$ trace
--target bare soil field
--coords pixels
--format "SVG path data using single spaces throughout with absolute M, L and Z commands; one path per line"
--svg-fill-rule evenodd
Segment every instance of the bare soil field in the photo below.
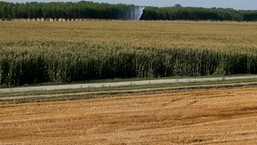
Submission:
M 0 105 L 0 144 L 100 144 L 201 144 L 257 144 L 257 87 L 247 88 L 213 89 L 181 92 L 143 95 L 124 96 L 120 96 L 108 98 L 56 102 Z

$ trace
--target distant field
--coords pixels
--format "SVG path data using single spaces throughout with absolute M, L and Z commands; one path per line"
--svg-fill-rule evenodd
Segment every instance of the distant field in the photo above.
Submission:
M 257 23 L 253 22 L 209 22 L 177 21 L 142 21 L 138 22 L 128 21 L 96 21 L 74 22 L 24 22 L 21 21 L 17 22 L 1 22 L 0 25 L 1 26 L 0 37 L 1 42 L 9 43 L 20 42 L 26 42 L 30 44 L 30 46 L 37 46 L 42 43 L 47 42 L 56 42 L 54 43 L 63 42 L 77 43 L 79 42 L 87 44 L 94 44 L 112 47 L 117 45 L 126 48 L 129 46 L 135 46 L 159 48 L 165 47 L 174 48 L 215 48 L 220 50 L 224 48 L 228 49 L 243 48 L 255 48 L 257 45 L 256 38 L 257 40 Z
M 50 82 L 72 82 L 90 80 L 121 78 L 144 78 L 180 76 L 194 76 L 242 74 L 257 74 L 257 23 L 235 22 L 194 22 L 186 21 L 164 22 L 154 22 L 94 21 L 87 21 L 85 22 L 0 22 L 0 86 L 4 87 Z
M 257 136 L 257 128 L 256 124 L 257 116 L 257 92 L 256 88 L 232 88 L 234 89 L 203 90 L 174 93 L 168 93 L 148 95 L 127 96 L 87 100 L 57 102 L 17 104 L 9 105 L 0 105 L 0 144 L 95 144 L 174 144 L 256 144 Z

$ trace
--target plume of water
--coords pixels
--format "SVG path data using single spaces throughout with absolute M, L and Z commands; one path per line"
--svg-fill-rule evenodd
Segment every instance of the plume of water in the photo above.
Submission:
M 136 7 L 132 8 L 124 10 L 123 15 L 122 13 L 122 18 L 120 19 L 127 20 L 133 20 L 137 21 L 140 20 L 141 17 L 143 13 L 144 7 Z

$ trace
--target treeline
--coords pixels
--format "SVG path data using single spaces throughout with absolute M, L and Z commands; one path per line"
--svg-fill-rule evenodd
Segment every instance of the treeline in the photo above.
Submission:
M 18 3 L 0 2 L 0 18 L 7 20 L 17 19 L 21 19 L 44 18 L 49 18 L 56 19 L 60 18 L 67 19 L 77 19 L 81 18 L 94 19 L 118 19 L 120 16 L 121 18 L 120 13 L 123 9 L 128 8 L 133 6 L 131 5 L 124 5 L 120 4 L 116 5 L 95 3 L 91 2 L 82 1 L 77 3 L 71 2 L 50 2 L 48 3 L 40 2 Z
M 5 43 L 5 45 L 11 46 L 12 49 L 2 49 L 0 52 L 0 82 L 1 86 L 13 86 L 49 82 L 71 82 L 102 79 L 125 78 L 144 78 L 180 76 L 194 76 L 241 74 L 257 74 L 257 50 L 253 49 L 249 50 L 253 53 L 245 53 L 237 51 L 232 52 L 227 50 L 221 51 L 217 51 L 209 49 L 195 49 L 185 48 L 181 49 L 175 48 L 167 48 L 131 47 L 126 49 L 124 46 L 115 45 L 111 46 L 93 45 L 89 45 L 85 43 L 55 42 L 33 42 L 22 41 L 13 43 L 14 42 Z M 29 49 L 19 49 L 19 47 L 28 47 Z M 36 46 L 39 48 L 30 49 L 31 46 Z M 13 49 L 14 45 L 18 49 Z
M 256 21 L 257 19 L 257 11 L 249 10 L 236 10 L 228 8 L 225 9 L 221 8 L 199 8 L 187 7 L 183 7 L 179 5 L 177 5 L 173 7 L 166 7 L 162 8 L 154 7 L 146 7 L 146 8 L 142 17 L 143 20 L 201 20 L 222 21 Z
M 57 18 L 70 19 L 118 19 L 122 17 L 121 15 L 123 10 L 128 8 L 135 7 L 132 5 L 125 5 L 121 4 L 113 5 L 115 4 L 96 3 L 84 1 L 76 2 L 54 2 L 44 3 L 40 2 L 18 3 L 12 3 L 0 1 L 0 19 L 5 20 L 19 19 L 46 18 L 59 19 Z M 225 21 L 257 21 L 257 11 L 249 10 L 240 10 L 217 8 L 202 8 L 184 7 L 177 5 L 173 7 L 165 7 L 161 8 L 155 7 L 146 7 L 143 15 L 141 19 L 144 20 L 202 20 Z

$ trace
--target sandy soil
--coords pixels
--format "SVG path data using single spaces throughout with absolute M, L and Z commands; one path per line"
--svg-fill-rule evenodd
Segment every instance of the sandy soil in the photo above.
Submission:
M 257 88 L 238 88 L 236 89 L 202 90 L 187 92 L 170 93 L 149 95 L 114 97 L 110 98 L 58 102 L 0 105 L 0 144 L 95 144 L 174 144 L 257 144 Z

